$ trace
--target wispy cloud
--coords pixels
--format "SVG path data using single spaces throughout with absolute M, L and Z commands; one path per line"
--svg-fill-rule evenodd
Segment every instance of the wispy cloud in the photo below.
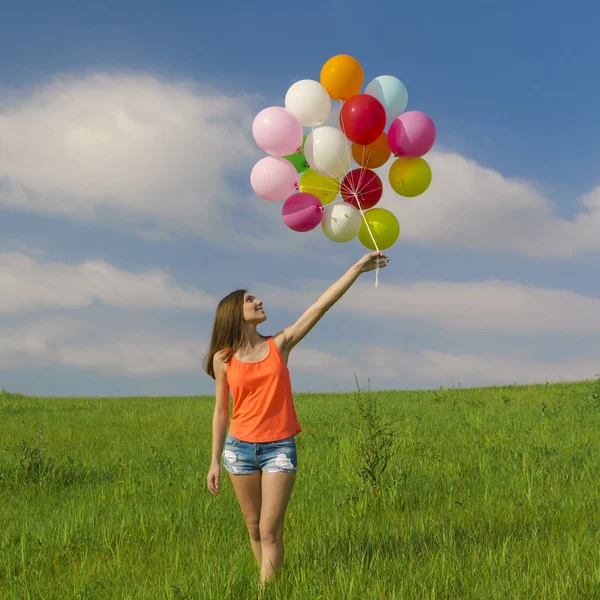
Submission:
M 433 349 L 413 351 L 397 347 L 347 342 L 333 352 L 322 347 L 304 343 L 293 350 L 290 357 L 290 368 L 295 382 L 297 375 L 303 375 L 310 388 L 311 376 L 325 378 L 329 387 L 351 388 L 355 372 L 363 384 L 370 378 L 374 389 L 459 385 L 466 386 L 592 379 L 600 370 L 600 356 L 573 356 L 559 361 L 539 360 L 521 353 L 506 355 L 443 352 Z M 0 369 L 35 368 L 60 365 L 96 371 L 107 376 L 156 376 L 172 373 L 195 376 L 200 372 L 207 347 L 207 340 L 199 337 L 188 337 L 164 330 L 159 324 L 140 329 L 112 323 L 61 317 L 36 320 L 23 326 L 0 329 L 3 344 L 0 348 Z
M 463 386 L 525 384 L 593 379 L 600 371 L 600 356 L 580 356 L 558 361 L 545 361 L 522 355 L 502 355 L 441 352 L 436 350 L 409 351 L 396 347 L 351 343 L 344 343 L 344 357 L 310 347 L 294 349 L 290 357 L 290 366 L 295 370 L 320 376 L 326 376 L 331 387 L 340 386 L 344 389 L 352 389 L 354 373 L 363 385 L 370 379 L 373 389 L 403 389 L 414 387 Z
M 156 309 L 182 309 L 206 311 L 213 311 L 217 302 L 212 296 L 196 288 L 186 289 L 175 284 L 167 273 L 159 270 L 126 271 L 100 260 L 90 260 L 75 264 L 69 264 L 57 262 L 45 263 L 20 253 L 0 254 L 0 288 L 5 291 L 0 295 L 0 313 L 18 313 L 42 309 L 79 309 L 90 305 L 96 300 L 108 306 L 141 310 Z
M 62 317 L 50 317 L 36 320 L 21 326 L 0 328 L 0 336 L 3 342 L 0 348 L 0 369 L 33 368 L 61 365 L 94 370 L 107 375 L 130 375 L 137 376 L 157 374 L 195 372 L 200 370 L 208 344 L 204 338 L 184 338 L 166 330 L 158 324 L 135 328 L 120 321 L 96 320 Z
M 197 234 L 209 240 L 218 240 L 231 226 L 240 194 L 232 179 L 237 174 L 246 174 L 259 153 L 248 136 L 256 98 L 245 96 L 232 97 L 187 82 L 173 83 L 150 76 L 129 74 L 116 75 L 94 74 L 89 76 L 58 78 L 33 90 L 29 96 L 20 95 L 0 108 L 0 203 L 15 209 L 103 223 L 114 223 L 140 235 L 155 236 L 179 232 Z
M 597 334 L 600 330 L 600 298 L 581 295 L 566 290 L 542 288 L 508 281 L 490 280 L 475 282 L 422 281 L 408 284 L 394 284 L 386 283 L 377 288 L 358 281 L 334 309 L 382 318 L 415 320 L 427 326 L 440 327 L 448 331 L 504 333 L 584 333 Z M 305 309 L 320 296 L 329 284 L 324 282 L 299 282 L 299 287 L 294 289 L 266 284 L 256 285 L 267 308 L 271 307 L 299 312 Z

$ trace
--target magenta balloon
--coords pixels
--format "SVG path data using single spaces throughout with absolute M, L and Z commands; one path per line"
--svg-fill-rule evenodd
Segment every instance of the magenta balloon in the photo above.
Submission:
M 397 157 L 420 157 L 427 153 L 432 147 L 436 138 L 436 128 L 434 123 L 430 117 L 424 113 L 417 111 L 408 111 L 396 118 L 392 123 L 388 132 L 388 144 L 393 154 Z
M 282 208 L 282 216 L 285 224 L 291 229 L 298 232 L 306 232 L 311 230 L 318 226 L 321 222 L 323 217 L 323 206 L 320 200 L 314 195 L 309 193 L 302 192 L 294 194 L 287 199 Z
M 298 175 L 296 170 L 292 163 L 285 159 L 277 157 L 268 156 L 257 162 L 251 171 L 250 180 L 252 188 L 256 194 L 266 200 L 273 201 L 282 201 L 295 192 L 298 188 Z
M 254 138 L 258 146 L 267 153 L 276 156 L 286 156 L 295 153 L 302 148 L 303 136 L 303 130 L 301 125 L 293 114 L 285 108 L 276 106 L 263 109 L 255 118 L 252 129 Z

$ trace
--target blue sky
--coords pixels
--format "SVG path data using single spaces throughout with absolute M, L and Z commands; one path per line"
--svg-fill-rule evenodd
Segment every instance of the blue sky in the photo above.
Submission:
M 593 377 L 600 369 L 600 284 L 597 277 L 600 252 L 600 175 L 597 58 L 600 48 L 595 29 L 600 9 L 589 1 L 566 7 L 550 2 L 368 4 L 335 0 L 328 3 L 140 3 L 22 2 L 2 9 L 0 24 L 0 275 L 5 300 L 0 302 L 0 386 L 39 395 L 195 394 L 212 392 L 212 382 L 201 373 L 200 363 L 217 299 L 238 286 L 250 286 L 264 298 L 273 332 L 288 324 L 365 250 L 356 242 L 336 246 L 317 231 L 300 235 L 287 230 L 278 218 L 278 208 L 252 196 L 247 174 L 261 155 L 250 136 L 251 119 L 264 105 L 281 104 L 289 85 L 302 78 L 318 78 L 322 64 L 333 54 L 352 53 L 364 67 L 367 81 L 386 72 L 401 77 L 409 90 L 409 108 L 426 111 L 437 122 L 438 138 L 431 160 L 435 182 L 425 195 L 409 203 L 386 195 L 386 206 L 397 212 L 403 232 L 376 291 L 367 275 L 301 345 L 291 363 L 296 390 L 350 390 L 353 370 L 379 388 L 430 387 Z

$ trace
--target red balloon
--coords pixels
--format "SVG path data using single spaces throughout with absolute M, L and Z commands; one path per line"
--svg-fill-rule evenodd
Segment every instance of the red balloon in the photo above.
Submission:
M 382 197 L 383 191 L 382 181 L 376 173 L 369 169 L 359 168 L 351 171 L 343 178 L 340 188 L 342 196 L 345 202 L 351 204 L 357 208 L 364 210 L 369 209 L 376 205 Z
M 365 146 L 375 142 L 384 131 L 386 123 L 386 113 L 382 104 L 373 96 L 366 94 L 358 94 L 348 99 L 343 105 L 340 112 L 340 123 L 342 130 L 347 138 L 353 142 L 360 145 Z

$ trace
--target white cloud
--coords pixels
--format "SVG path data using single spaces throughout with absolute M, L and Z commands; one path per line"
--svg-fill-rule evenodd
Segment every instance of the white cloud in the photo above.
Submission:
M 399 285 L 385 284 L 376 289 L 370 281 L 356 284 L 333 310 L 363 315 L 393 328 L 394 319 L 417 320 L 425 326 L 475 334 L 598 333 L 600 329 L 600 300 L 566 291 L 538 288 L 510 282 L 494 281 L 459 283 L 433 281 Z M 92 369 L 108 375 L 124 374 L 138 376 L 165 373 L 195 373 L 200 369 L 207 347 L 206 339 L 178 335 L 157 325 L 124 320 L 118 316 L 111 320 L 90 320 L 59 317 L 34 321 L 18 327 L 7 327 L 0 331 L 0 363 L 3 369 L 57 365 Z M 514 353 L 509 356 L 443 352 L 431 347 L 420 351 L 347 342 L 333 352 L 304 343 L 292 352 L 291 367 L 305 376 L 320 376 L 347 386 L 354 370 L 363 381 L 370 377 L 378 387 L 416 385 L 434 386 L 458 383 L 469 385 L 590 378 L 600 369 L 599 361 L 592 357 L 572 358 L 572 351 L 565 345 L 565 358 L 559 362 L 549 362 Z M 79 264 L 45 263 L 18 252 L 0 255 L 0 287 L 8 292 L 0 296 L 0 313 L 12 314 L 37 309 L 76 309 L 88 306 L 95 300 L 117 308 L 155 309 L 176 308 L 213 312 L 216 301 L 200 289 L 183 289 L 161 271 L 127 272 L 102 261 L 87 261 Z M 318 297 L 327 285 L 309 282 L 296 291 L 272 286 L 259 286 L 266 306 L 299 313 Z
M 152 242 L 173 240 L 177 234 L 193 235 L 216 245 L 241 246 L 265 253 L 276 251 L 280 254 L 313 253 L 315 232 L 306 236 L 291 233 L 281 221 L 281 203 L 271 203 L 256 197 L 250 189 L 249 177 L 252 166 L 263 154 L 253 141 L 251 133 L 252 121 L 262 102 L 257 96 L 244 95 L 228 96 L 209 87 L 186 82 L 172 82 L 147 75 L 98 73 L 85 76 L 58 77 L 25 95 L 0 98 L 0 205 L 13 210 L 58 216 L 73 220 L 92 221 Z
M 137 376 L 173 373 L 196 373 L 200 370 L 208 347 L 208 340 L 201 337 L 184 338 L 149 324 L 142 328 L 133 329 L 122 322 L 104 322 L 85 319 L 57 316 L 38 319 L 19 326 L 0 328 L 0 369 L 29 368 L 61 365 L 91 369 L 107 375 L 130 375 Z M 333 367 L 343 370 L 348 364 L 347 358 L 333 356 L 317 349 L 298 347 L 294 352 L 292 367 L 305 372 L 327 372 Z
M 343 355 L 303 344 L 292 351 L 290 366 L 294 383 L 303 382 L 301 389 L 311 388 L 311 377 L 326 377 L 328 385 L 348 389 L 353 386 L 353 371 L 357 375 L 362 386 L 370 379 L 373 389 L 459 385 L 466 386 L 592 379 L 600 370 L 600 356 L 566 357 L 559 361 L 536 360 L 522 355 L 498 356 L 490 354 L 451 353 L 434 350 L 410 351 L 399 348 L 344 342 Z M 132 330 L 112 324 L 60 317 L 33 322 L 21 327 L 0 329 L 0 369 L 35 368 L 58 365 L 94 370 L 107 376 L 125 375 L 139 377 L 176 373 L 194 375 L 200 373 L 207 348 L 207 339 L 179 337 L 159 329 Z
M 189 340 L 165 341 L 156 336 L 132 336 L 131 339 L 94 344 L 64 344 L 59 347 L 56 356 L 57 362 L 64 365 L 94 369 L 106 374 L 148 375 L 181 372 L 192 372 L 201 370 L 206 348 L 205 343 L 200 340 Z
M 521 384 L 591 379 L 600 371 L 600 356 L 568 357 L 559 361 L 545 361 L 517 355 L 505 356 L 448 353 L 435 350 L 427 350 L 412 352 L 396 348 L 359 344 L 351 344 L 348 349 L 357 359 L 347 362 L 344 370 L 336 369 L 332 370 L 332 374 L 340 378 L 343 373 L 345 382 L 349 380 L 353 369 L 363 385 L 370 378 L 374 388 L 392 387 L 400 389 L 409 385 L 439 386 L 460 385 L 464 386 Z
M 349 389 L 353 387 L 354 373 L 358 377 L 359 383 L 364 389 L 370 379 L 372 389 L 404 389 L 412 387 L 464 386 L 525 384 L 593 379 L 600 371 L 600 356 L 571 358 L 555 362 L 539 360 L 521 356 L 503 356 L 448 353 L 432 350 L 412 352 L 400 348 L 351 343 L 344 345 L 344 351 L 350 355 L 344 357 L 314 349 L 297 347 L 290 356 L 290 367 L 293 373 L 297 371 L 318 376 L 326 375 L 331 388 Z
M 130 74 L 95 74 L 82 77 L 62 77 L 0 106 L 0 203 L 14 209 L 110 223 L 137 234 L 161 239 L 173 232 L 188 232 L 215 242 L 231 232 L 236 209 L 248 199 L 242 198 L 232 182 L 232 175 L 241 174 L 246 184 L 250 168 L 260 153 L 249 136 L 256 98 L 242 95 L 231 97 L 187 82 L 173 83 L 149 76 Z
M 23 367 L 39 367 L 54 364 L 54 345 L 76 339 L 89 334 L 94 335 L 98 330 L 98 326 L 93 323 L 75 319 L 62 317 L 55 317 L 33 322 L 20 326 L 0 328 L 0 367 L 4 369 L 11 369 Z
M 451 331 L 490 333 L 514 332 L 519 333 L 586 333 L 597 334 L 600 330 L 600 298 L 580 295 L 566 290 L 541 288 L 518 283 L 492 280 L 479 282 L 463 282 L 423 281 L 407 284 L 393 284 L 381 282 L 378 288 L 367 282 L 357 282 L 332 310 L 340 310 L 368 316 L 372 318 L 417 320 L 427 326 L 438 327 Z M 304 282 L 298 290 L 288 289 L 266 284 L 256 286 L 267 310 L 271 307 L 302 312 L 324 292 L 328 283 Z
M 260 105 L 255 97 L 241 95 L 233 97 L 187 82 L 173 82 L 146 75 L 128 73 L 59 77 L 25 95 L 7 95 L 0 107 L 0 205 L 14 209 L 102 223 L 153 242 L 168 239 L 179 233 L 193 234 L 216 244 L 242 244 L 263 252 L 310 253 L 331 243 L 318 231 L 302 235 L 290 232 L 281 222 L 280 207 L 254 197 L 247 182 L 252 164 L 262 155 L 251 138 L 251 122 Z M 583 196 L 580 209 L 570 220 L 557 216 L 555 205 L 526 181 L 506 178 L 499 173 L 455 153 L 435 151 L 426 156 L 433 169 L 433 182 L 426 194 L 409 200 L 392 193 L 386 176 L 389 165 L 380 170 L 386 193 L 380 205 L 394 211 L 401 220 L 401 241 L 427 245 L 513 253 L 533 257 L 573 257 L 583 252 L 600 250 L 600 187 Z
M 53 317 L 28 323 L 23 326 L 0 328 L 0 369 L 29 368 L 63 365 L 79 368 L 89 368 L 107 375 L 129 375 L 140 376 L 181 372 L 192 372 L 200 370 L 207 347 L 207 341 L 201 338 L 180 339 L 167 331 L 149 326 L 134 330 L 119 322 L 104 322 L 62 317 Z
M 335 371 L 352 369 L 352 362 L 346 358 L 329 353 L 310 346 L 306 347 L 304 344 L 295 347 L 290 355 L 289 365 L 291 369 L 297 369 L 304 372 L 325 374 L 335 372 Z
M 600 209 L 600 185 L 591 191 L 582 198 L 582 204 L 587 207 L 591 209 Z
M 403 198 L 391 190 L 387 174 L 389 165 L 379 170 L 384 186 L 384 197 L 378 206 L 389 209 L 397 215 L 400 222 L 402 240 L 426 245 L 453 246 L 476 250 L 516 253 L 527 257 L 573 257 L 583 252 L 600 250 L 600 187 L 581 198 L 581 209 L 569 220 L 557 217 L 555 204 L 539 192 L 527 181 L 507 178 L 495 171 L 455 153 L 434 151 L 425 156 L 432 169 L 433 177 L 430 187 L 424 194 L 415 198 Z
M 43 263 L 21 253 L 0 254 L 0 289 L 4 290 L 0 297 L 0 313 L 15 313 L 39 309 L 75 309 L 88 306 L 95 300 L 112 307 L 142 309 L 162 309 L 173 308 L 197 310 L 214 310 L 217 301 L 199 289 L 185 289 L 176 285 L 166 273 L 158 270 L 147 270 L 137 273 L 121 270 L 101 260 L 89 260 L 78 264 L 52 263 Z

